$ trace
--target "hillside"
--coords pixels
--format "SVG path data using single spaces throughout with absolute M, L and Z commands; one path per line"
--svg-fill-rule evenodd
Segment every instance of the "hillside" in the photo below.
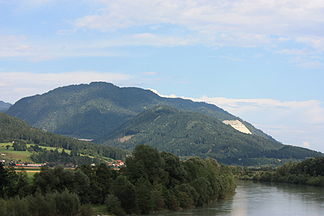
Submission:
M 6 103 L 2 101 L 0 101 L 0 112 L 5 112 L 10 108 L 11 104 L 10 103 Z
M 31 146 L 25 144 L 30 144 L 37 145 L 33 150 L 41 150 L 40 147 L 48 147 L 45 149 L 65 149 L 67 154 L 72 152 L 75 156 L 82 155 L 87 155 L 93 158 L 109 158 L 120 159 L 125 157 L 125 153 L 124 151 L 107 146 L 96 144 L 89 142 L 79 141 L 79 140 L 50 133 L 51 132 L 46 132 L 39 129 L 33 128 L 24 122 L 16 118 L 0 112 L 0 143 L 8 143 L 11 149 L 14 146 L 10 145 L 14 142 L 14 143 L 21 146 L 21 151 L 25 151 L 25 148 Z M 48 157 L 52 156 L 57 153 L 54 151 L 51 155 L 47 154 Z
M 321 156 L 321 153 L 298 147 L 284 145 L 278 142 L 254 135 L 242 133 L 214 118 L 197 113 L 180 111 L 166 106 L 159 106 L 145 111 L 123 125 L 111 134 L 106 144 L 125 149 L 132 149 L 139 144 L 146 144 L 154 147 L 160 150 L 170 152 L 182 156 L 192 156 L 197 155 L 203 157 L 211 157 L 228 164 L 252 165 L 259 164 L 274 163 L 279 160 L 286 159 L 303 159 L 309 157 L 314 157 Z
M 139 88 L 129 87 L 121 88 L 109 83 L 100 82 L 90 83 L 91 84 L 74 85 L 58 88 L 41 95 L 23 98 L 10 107 L 7 113 L 25 121 L 34 127 L 56 133 L 73 137 L 92 139 L 99 143 L 105 140 L 110 133 L 126 122 L 140 113 L 150 108 L 160 105 L 166 105 L 181 110 L 199 113 L 214 117 L 220 120 L 234 120 L 238 119 L 243 122 L 253 134 L 273 140 L 271 137 L 265 134 L 248 123 L 243 121 L 218 107 L 214 105 L 177 98 L 167 98 L 161 97 L 151 91 Z

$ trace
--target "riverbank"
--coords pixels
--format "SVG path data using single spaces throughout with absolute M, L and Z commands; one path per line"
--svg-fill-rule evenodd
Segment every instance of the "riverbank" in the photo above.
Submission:
M 322 216 L 324 211 L 324 188 L 320 188 L 311 186 L 306 186 L 289 184 L 265 183 L 259 183 L 251 181 L 244 181 L 238 180 L 236 191 L 232 196 L 229 196 L 222 200 L 213 203 L 203 208 L 190 209 L 177 212 L 166 212 L 159 214 L 151 214 L 148 216 L 186 216 L 190 215 L 199 216 L 258 216 L 307 216 Z

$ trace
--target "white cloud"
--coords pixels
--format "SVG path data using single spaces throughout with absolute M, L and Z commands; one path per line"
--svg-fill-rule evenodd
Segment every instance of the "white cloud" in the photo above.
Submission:
M 324 51 L 324 36 L 303 36 L 301 37 L 297 37 L 296 40 L 297 42 L 304 43 L 312 47 L 321 51 Z
M 23 10 L 30 9 L 38 8 L 51 3 L 58 2 L 58 0 L 11 0 L 10 2 L 11 4 L 15 4 L 17 5 L 19 10 Z M 6 0 L 2 1 L 2 2 L 6 2 L 4 1 Z M 7 1 L 6 1 L 7 3 L 9 2 Z M 0 2 L 1 3 L 1 0 Z
M 27 52 L 28 53 L 31 48 L 29 43 L 27 42 L 25 37 L 24 36 L 8 35 L 0 35 L 0 57 L 2 57 L 25 56 Z
M 217 98 L 201 97 L 193 100 L 208 102 L 219 106 L 238 116 L 255 114 L 263 116 L 268 119 L 266 113 L 270 113 L 274 112 L 277 113 L 275 118 L 269 116 L 269 120 L 272 119 L 272 121 L 279 122 L 279 121 L 286 122 L 285 117 L 289 116 L 289 118 L 299 122 L 310 124 L 324 124 L 324 108 L 321 102 L 316 100 L 300 101 L 282 101 L 271 99 L 241 99 L 221 98 Z
M 155 72 L 151 71 L 152 72 L 143 72 L 144 75 L 150 76 L 154 76 L 158 74 L 159 73 Z
M 75 56 L 118 56 L 122 54 L 107 50 L 107 48 L 126 46 L 147 46 L 166 47 L 197 45 L 216 47 L 228 46 L 251 47 L 259 47 L 273 50 L 292 57 L 291 63 L 305 67 L 318 67 L 323 66 L 324 42 L 324 31 L 322 27 L 324 20 L 324 1 L 320 0 L 235 0 L 135 0 L 81 0 L 82 7 L 86 1 L 89 7 L 84 10 L 91 14 L 80 15 L 74 20 L 59 20 L 58 22 L 68 24 L 68 26 L 60 24 L 54 39 L 43 41 L 27 38 L 23 36 L 8 36 L 12 38 L 4 38 L 0 36 L 0 57 L 22 57 L 34 61 L 39 61 L 57 58 Z M 0 4 L 13 4 L 17 7 L 28 8 L 37 8 L 53 4 L 64 5 L 62 0 L 14 0 L 9 2 L 0 0 Z M 83 30 L 87 29 L 98 30 L 106 33 L 94 39 L 88 38 L 88 34 Z M 291 49 L 291 47 L 299 47 L 300 49 Z M 81 39 L 78 35 L 85 35 Z
M 0 100 L 12 103 L 21 98 L 24 97 L 43 93 L 58 87 L 67 85 L 76 84 L 87 83 L 95 81 L 99 81 L 112 82 L 118 84 L 122 84 L 126 82 L 132 78 L 130 75 L 121 73 L 111 73 L 91 71 L 74 71 L 76 72 L 56 73 L 41 73 L 43 74 L 28 72 L 0 72 Z
M 305 0 L 224 0 L 220 1 L 208 0 L 91 0 L 85 0 L 81 3 L 88 2 L 89 8 L 86 10 L 91 12 L 72 21 L 74 27 L 57 30 L 57 36 L 69 38 L 85 32 L 77 29 L 92 29 L 107 32 L 106 36 L 101 39 L 92 40 L 85 43 L 79 39 L 67 41 L 36 41 L 32 42 L 23 38 L 12 40 L 4 40 L 0 49 L 0 57 L 14 56 L 19 57 L 27 57 L 32 60 L 38 61 L 61 57 L 78 56 L 104 56 L 119 55 L 103 49 L 112 47 L 125 46 L 177 46 L 202 45 L 216 47 L 225 46 L 258 47 L 273 49 L 282 54 L 293 56 L 293 63 L 305 67 L 315 67 L 322 66 L 323 59 L 316 59 L 316 56 L 322 56 L 324 51 L 324 31 L 322 27 L 324 20 L 324 1 L 320 0 L 309 1 Z M 63 3 L 59 0 L 22 0 L 21 5 L 28 4 L 36 7 L 44 5 Z M 301 51 L 291 50 L 291 42 L 302 46 Z M 131 29 L 126 32 L 122 29 Z M 63 22 L 70 23 L 66 20 Z
M 303 38 L 312 35 L 323 35 L 322 24 L 324 20 L 324 1 L 320 0 L 306 1 L 308 0 L 256 0 L 252 1 L 248 0 L 226 0 L 222 1 L 206 0 L 119 0 L 112 1 L 108 0 L 100 0 L 95 2 L 102 4 L 102 7 L 92 14 L 80 18 L 75 21 L 75 26 L 81 28 L 96 29 L 102 31 L 110 31 L 137 26 L 144 26 L 165 24 L 178 26 L 199 34 L 201 41 L 209 40 L 209 43 L 222 45 L 223 44 L 230 45 L 230 43 L 245 45 L 249 46 L 253 45 L 270 44 L 274 41 L 280 42 L 290 40 L 305 42 Z M 311 43 L 316 47 L 323 46 L 313 39 Z
M 311 144 L 309 142 L 305 141 L 304 143 L 303 141 L 303 146 L 307 148 L 310 148 L 311 146 Z
M 109 38 L 90 41 L 86 43 L 83 41 L 74 40 L 70 41 L 33 41 L 25 36 L 9 35 L 0 35 L 0 58 L 4 58 L 17 57 L 26 59 L 35 62 L 44 61 L 56 58 L 78 57 L 101 56 L 124 56 L 128 54 L 116 50 L 113 48 L 124 46 L 144 46 L 142 45 L 161 47 L 185 46 L 191 44 L 194 39 L 189 36 L 176 36 L 160 35 L 149 33 L 143 33 L 139 34 L 133 34 L 124 36 L 117 38 Z
M 126 54 L 116 51 L 111 51 L 109 48 L 116 46 L 115 40 L 108 40 L 97 42 L 98 41 L 86 43 L 78 41 L 65 41 L 61 42 L 55 41 L 33 41 L 28 38 L 24 36 L 10 35 L 0 35 L 0 58 L 6 58 L 15 57 L 27 59 L 27 60 L 36 62 L 43 61 L 55 58 L 70 57 L 78 57 L 101 56 L 120 56 Z

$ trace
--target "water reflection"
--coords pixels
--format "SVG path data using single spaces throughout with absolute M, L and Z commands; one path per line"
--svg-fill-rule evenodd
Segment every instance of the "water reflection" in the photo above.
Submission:
M 163 216 L 183 216 L 187 215 L 198 216 L 324 216 L 324 188 L 305 186 L 278 184 L 265 184 L 249 182 L 244 182 L 240 181 L 234 195 L 224 200 L 216 202 L 205 208 L 189 210 L 179 212 L 165 213 L 156 215 Z

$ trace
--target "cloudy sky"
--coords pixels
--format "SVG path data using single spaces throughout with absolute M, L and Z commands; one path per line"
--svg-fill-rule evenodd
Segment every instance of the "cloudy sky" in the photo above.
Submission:
M 96 81 L 107 81 L 122 86 L 135 86 L 153 89 L 163 95 L 175 95 L 215 104 L 250 122 L 284 143 L 307 147 L 324 152 L 324 0 L 120 0 L 0 0 L 0 100 L 13 103 L 22 97 L 43 93 L 58 86 Z

